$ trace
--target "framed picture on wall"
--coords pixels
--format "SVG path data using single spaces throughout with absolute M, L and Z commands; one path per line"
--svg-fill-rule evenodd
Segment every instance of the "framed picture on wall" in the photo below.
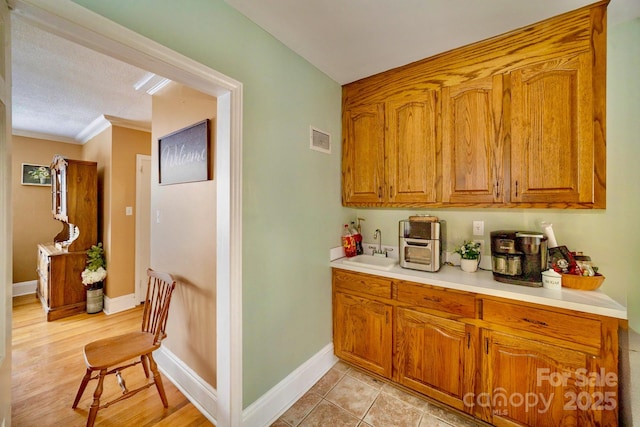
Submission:
M 159 156 L 159 183 L 163 185 L 210 180 L 210 121 L 206 119 L 160 138 L 158 142 Z
M 51 174 L 50 167 L 45 165 L 39 165 L 22 163 L 22 170 L 21 181 L 22 185 L 47 186 L 51 186 Z

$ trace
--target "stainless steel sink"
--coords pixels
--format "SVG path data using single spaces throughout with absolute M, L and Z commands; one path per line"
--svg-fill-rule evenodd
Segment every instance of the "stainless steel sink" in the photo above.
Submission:
M 390 270 L 398 263 L 398 259 L 362 254 L 364 255 L 358 255 L 354 257 L 342 259 L 342 263 L 349 265 L 364 267 L 381 270 Z

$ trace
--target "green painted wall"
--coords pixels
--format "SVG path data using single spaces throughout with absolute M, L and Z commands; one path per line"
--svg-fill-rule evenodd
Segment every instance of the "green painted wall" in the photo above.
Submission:
M 79 4 L 243 83 L 244 100 L 243 153 L 243 347 L 244 406 L 248 406 L 332 340 L 330 271 L 328 267 L 328 248 L 338 245 L 341 225 L 350 212 L 340 204 L 340 153 L 341 87 L 221 0 L 160 1 L 156 0 L 77 0 Z M 328 131 L 332 137 L 332 155 L 309 150 L 309 125 Z
M 640 17 L 625 23 L 609 27 L 608 33 L 607 154 L 608 196 L 607 221 L 599 225 L 610 229 L 611 233 L 603 244 L 607 259 L 615 260 L 617 286 L 627 291 L 628 313 L 631 327 L 636 331 L 640 331 L 640 169 L 640 78 Z
M 244 84 L 244 190 L 243 251 L 244 301 L 244 405 L 248 406 L 331 340 L 330 272 L 327 266 L 327 249 L 339 245 L 341 222 L 356 215 L 366 218 L 363 227 L 365 239 L 370 242 L 374 229 L 381 228 L 385 245 L 397 245 L 397 222 L 417 210 L 351 210 L 340 207 L 340 87 L 220 0 L 161 1 L 153 0 L 74 1 L 237 80 Z M 628 304 L 632 328 L 640 331 L 640 281 L 634 267 L 640 253 L 639 227 L 640 201 L 638 194 L 640 147 L 636 140 L 640 132 L 640 90 L 636 72 L 640 67 L 640 20 L 609 27 L 608 59 L 607 176 L 607 209 L 597 211 L 454 209 L 428 211 L 447 220 L 449 246 L 471 236 L 471 220 L 485 220 L 485 242 L 491 230 L 506 228 L 538 229 L 540 220 L 552 222 L 559 242 L 591 255 L 607 278 L 601 289 L 618 300 Z M 311 123 L 331 133 L 334 149 L 330 156 L 308 150 L 308 127 Z

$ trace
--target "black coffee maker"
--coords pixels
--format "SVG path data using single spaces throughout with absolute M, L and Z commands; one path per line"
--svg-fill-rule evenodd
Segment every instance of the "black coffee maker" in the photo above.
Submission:
M 547 268 L 547 238 L 543 233 L 527 231 L 513 231 L 501 230 L 491 232 L 492 271 L 495 280 L 500 282 L 537 287 L 542 287 L 542 278 L 541 273 Z

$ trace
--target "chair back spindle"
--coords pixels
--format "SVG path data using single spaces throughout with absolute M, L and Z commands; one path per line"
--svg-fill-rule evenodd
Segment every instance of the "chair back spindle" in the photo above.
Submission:
M 161 341 L 167 336 L 165 331 L 167 320 L 171 296 L 176 284 L 170 275 L 149 269 L 148 276 L 149 281 L 144 306 L 142 320 L 142 331 L 154 334 L 154 344 Z

